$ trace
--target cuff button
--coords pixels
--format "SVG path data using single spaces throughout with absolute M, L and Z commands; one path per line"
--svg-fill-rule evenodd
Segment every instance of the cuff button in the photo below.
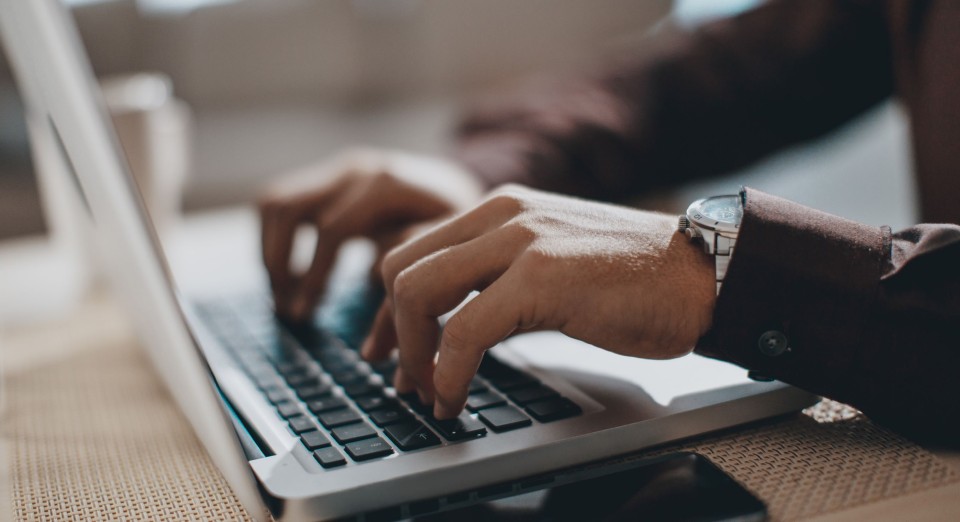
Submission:
M 758 341 L 758 347 L 761 353 L 770 357 L 776 357 L 781 355 L 789 350 L 789 344 L 787 336 L 783 332 L 776 330 L 770 330 L 762 334 Z

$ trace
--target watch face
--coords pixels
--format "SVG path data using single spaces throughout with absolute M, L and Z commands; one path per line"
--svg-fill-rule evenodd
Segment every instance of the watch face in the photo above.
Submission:
M 703 201 L 697 210 L 704 218 L 722 223 L 732 225 L 739 224 L 743 215 L 743 210 L 740 197 L 733 195 L 728 196 L 719 196 L 709 198 Z

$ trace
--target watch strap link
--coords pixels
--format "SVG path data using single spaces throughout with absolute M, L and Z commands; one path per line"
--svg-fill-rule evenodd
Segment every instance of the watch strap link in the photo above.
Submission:
M 727 269 L 735 247 L 736 239 L 717 234 L 715 237 L 715 246 L 714 253 L 716 268 L 716 288 L 718 295 L 720 291 L 722 283 L 725 277 Z

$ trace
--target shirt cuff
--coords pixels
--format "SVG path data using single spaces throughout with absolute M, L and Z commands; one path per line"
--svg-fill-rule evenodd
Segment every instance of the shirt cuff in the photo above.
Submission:
M 889 243 L 889 230 L 866 226 L 751 189 L 746 189 L 744 212 L 737 241 L 715 309 L 712 329 L 698 342 L 696 353 L 731 362 L 750 370 L 753 375 L 780 380 L 843 401 L 852 397 L 850 371 L 855 368 L 862 348 L 863 332 L 879 288 L 879 280 Z

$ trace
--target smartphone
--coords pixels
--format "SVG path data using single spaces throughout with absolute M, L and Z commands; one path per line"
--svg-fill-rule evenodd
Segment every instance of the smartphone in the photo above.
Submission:
M 679 522 L 762 521 L 767 519 L 766 505 L 704 456 L 694 453 L 677 453 L 638 462 L 635 467 L 581 482 L 553 488 L 543 501 L 543 513 L 548 520 L 600 520 L 613 522 L 642 520 Z
M 574 481 L 570 475 L 539 491 L 528 492 L 460 509 L 456 509 L 418 520 L 435 522 L 448 521 L 498 520 L 520 522 L 627 521 L 686 522 L 719 522 L 723 521 L 752 522 L 766 520 L 768 515 L 765 504 L 706 458 L 696 453 L 682 452 L 618 464 L 612 467 L 592 468 L 583 479 Z

